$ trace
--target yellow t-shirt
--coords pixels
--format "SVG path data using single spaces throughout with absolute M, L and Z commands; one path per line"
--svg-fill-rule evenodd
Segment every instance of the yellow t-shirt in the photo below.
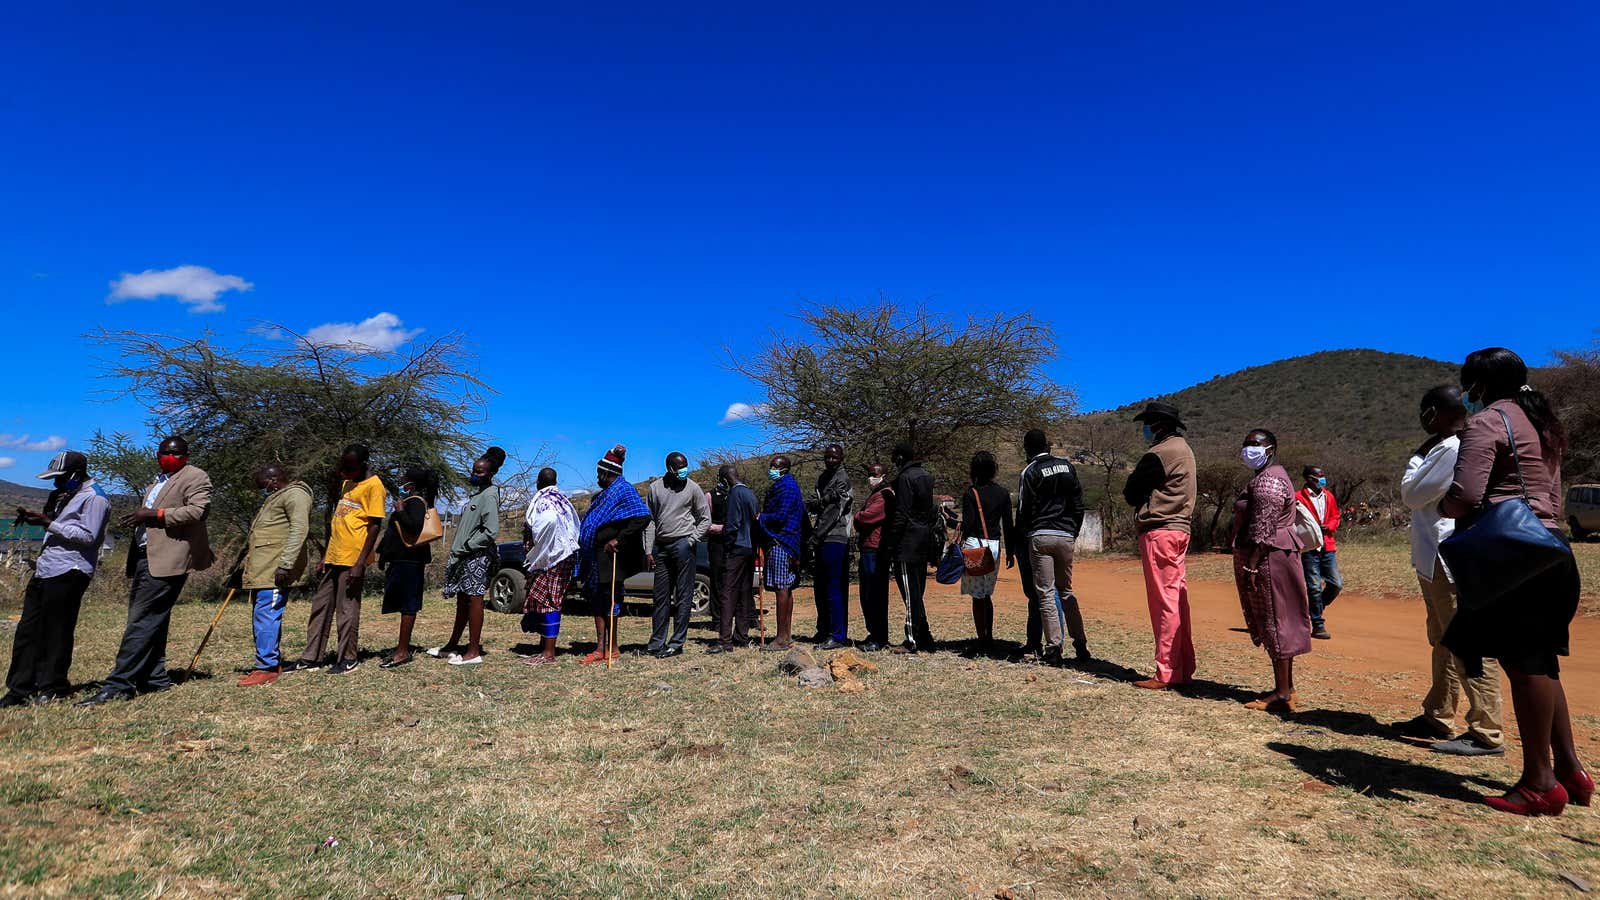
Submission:
M 382 521 L 385 517 L 386 492 L 380 479 L 374 475 L 360 482 L 342 481 L 341 495 L 335 506 L 330 527 L 329 540 L 324 560 L 327 565 L 350 566 L 356 565 L 367 538 L 367 523 L 372 520 Z

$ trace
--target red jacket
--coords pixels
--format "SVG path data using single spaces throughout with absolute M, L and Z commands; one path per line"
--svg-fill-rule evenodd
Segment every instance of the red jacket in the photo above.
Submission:
M 1333 552 L 1337 550 L 1335 534 L 1340 524 L 1340 513 L 1333 491 L 1323 488 L 1322 495 L 1325 500 L 1325 515 L 1319 520 L 1324 538 L 1324 545 L 1321 549 L 1328 552 Z M 1316 519 L 1316 509 L 1309 488 L 1301 488 L 1296 495 L 1296 499 L 1308 509 Z

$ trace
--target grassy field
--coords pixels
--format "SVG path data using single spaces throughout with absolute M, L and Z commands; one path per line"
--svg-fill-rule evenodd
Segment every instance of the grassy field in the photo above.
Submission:
M 428 659 L 389 673 L 370 663 L 346 678 L 306 672 L 257 690 L 231 684 L 251 655 L 245 606 L 230 607 L 198 678 L 169 693 L 92 711 L 57 705 L 0 714 L 0 891 L 8 895 L 231 896 L 1027 896 L 1109 895 L 1546 896 L 1566 890 L 1563 874 L 1600 884 L 1600 825 L 1585 809 L 1551 821 L 1496 815 L 1476 801 L 1515 778 L 1511 761 L 1443 759 L 1385 737 L 1374 725 L 1412 710 L 1341 708 L 1339 677 L 1308 668 L 1302 693 L 1334 701 L 1289 721 L 1243 710 L 1236 701 L 1263 684 L 1259 655 L 1208 648 L 1208 661 L 1239 684 L 1205 684 L 1193 696 L 1151 695 L 1121 682 L 1148 658 L 1148 631 L 1093 621 L 1097 652 L 1111 662 L 1089 670 L 1056 670 L 942 653 L 910 659 L 880 653 L 863 693 L 801 688 L 775 673 L 773 653 L 704 657 L 697 630 L 688 655 L 670 662 L 628 657 L 612 672 L 580 667 L 569 656 L 550 670 L 527 670 L 508 649 L 522 640 L 514 617 L 490 615 L 487 665 L 462 671 Z M 84 610 L 74 675 L 98 678 L 110 664 L 125 612 L 119 604 L 97 600 Z M 188 603 L 174 617 L 173 656 L 188 655 L 216 607 Z M 935 604 L 935 633 L 964 636 L 971 625 L 956 603 Z M 449 610 L 434 597 L 419 623 L 419 639 L 442 637 Z M 386 646 L 394 620 L 370 615 L 363 632 L 367 649 Z M 290 605 L 285 647 L 300 648 L 307 605 Z M 1000 633 L 1020 633 L 1020 610 L 1001 609 Z M 592 638 L 584 621 L 568 619 L 564 640 Z M 625 620 L 626 644 L 643 639 L 646 622 Z M 1580 716 L 1585 737 L 1600 723 Z

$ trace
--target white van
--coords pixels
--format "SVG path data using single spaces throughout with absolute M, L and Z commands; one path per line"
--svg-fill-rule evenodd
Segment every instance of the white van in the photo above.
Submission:
M 1566 498 L 1566 511 L 1571 534 L 1574 540 L 1582 540 L 1592 534 L 1600 532 L 1600 484 L 1579 484 L 1569 488 Z

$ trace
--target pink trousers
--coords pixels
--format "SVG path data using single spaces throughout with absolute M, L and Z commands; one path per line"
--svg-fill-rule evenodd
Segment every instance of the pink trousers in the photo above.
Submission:
M 1194 675 L 1196 664 L 1191 632 L 1191 617 L 1186 577 L 1186 554 L 1191 539 L 1188 533 L 1170 530 L 1156 530 L 1140 535 L 1139 544 L 1155 641 L 1155 680 L 1175 684 L 1188 682 Z

